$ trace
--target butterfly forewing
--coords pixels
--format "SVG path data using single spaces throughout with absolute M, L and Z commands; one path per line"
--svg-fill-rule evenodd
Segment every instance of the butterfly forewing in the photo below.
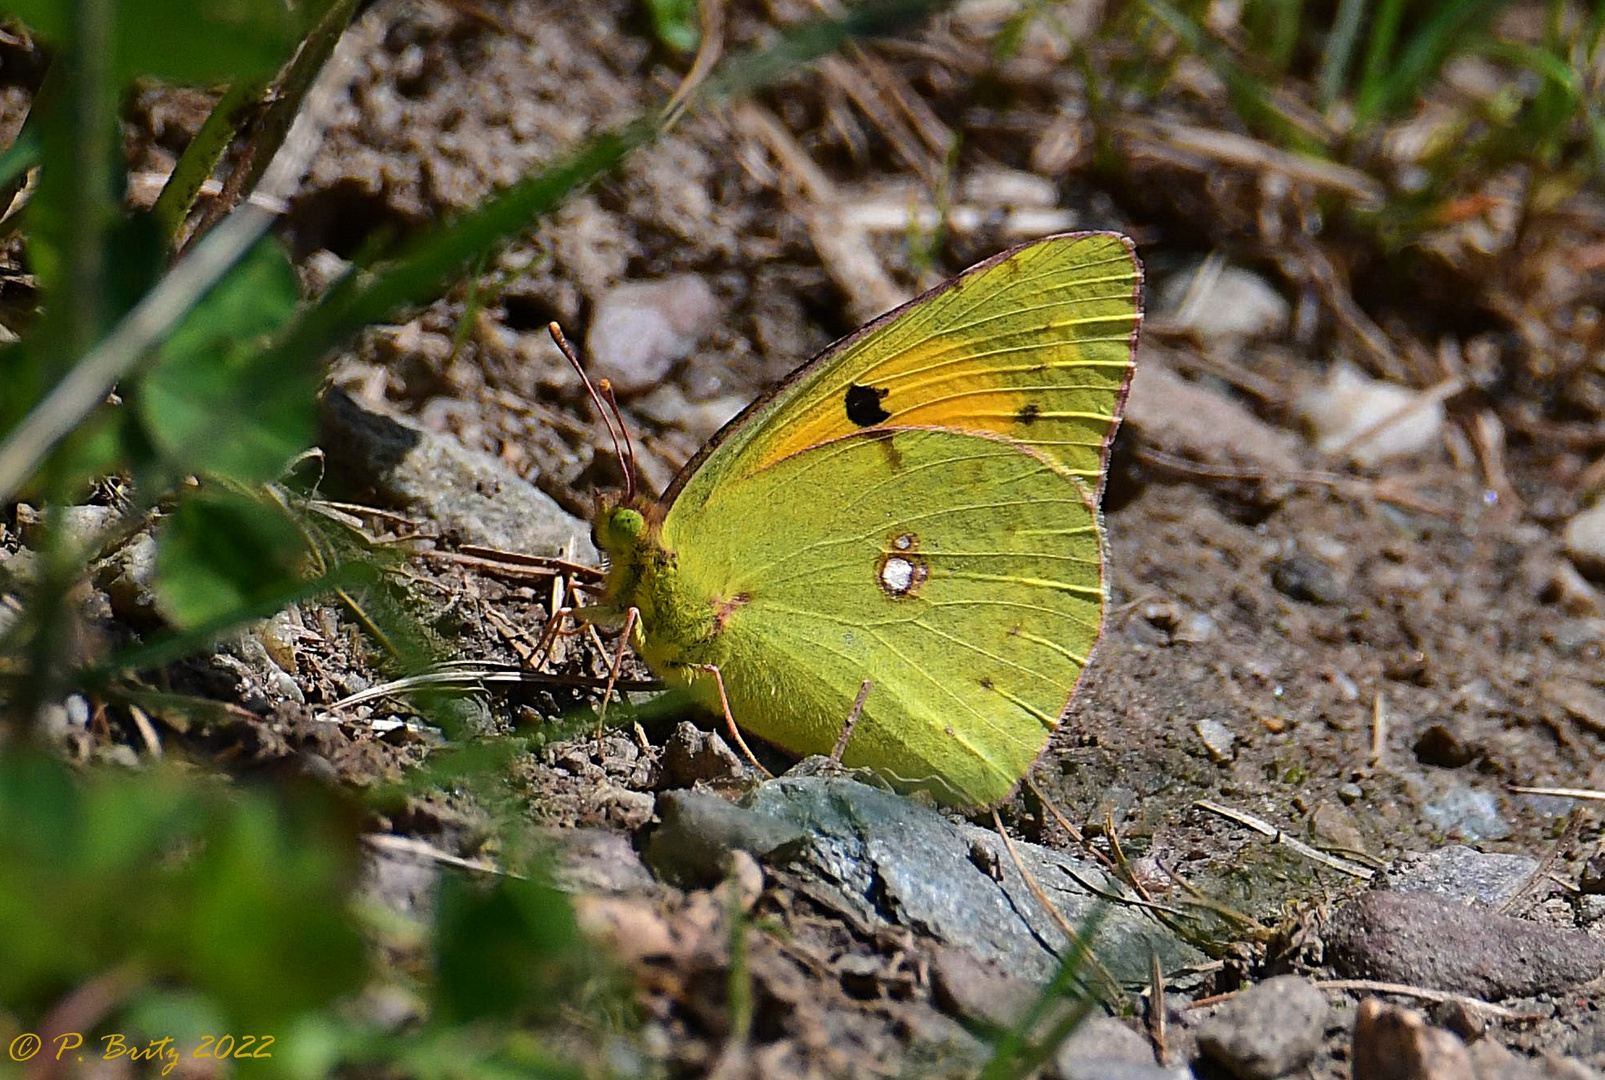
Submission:
M 813 446 L 866 428 L 923 425 L 1002 435 L 1031 447 L 1080 478 L 1094 491 L 1101 490 L 1107 452 L 1129 379 L 1138 324 L 1141 275 L 1130 240 L 1110 232 L 1054 236 L 1006 251 L 879 319 L 832 346 L 737 418 L 682 472 L 667 496 L 704 500 L 713 488 Z
M 830 752 L 863 680 L 873 684 L 843 761 L 876 768 L 906 787 L 926 787 L 945 801 L 973 806 L 1003 799 L 1040 753 L 1063 712 L 1101 627 L 1103 599 L 1101 535 L 1090 488 L 1037 453 L 1003 439 L 931 428 L 871 429 L 784 457 L 742 481 L 719 486 L 703 504 L 671 507 L 661 536 L 689 590 L 708 597 L 723 613 L 713 657 L 721 668 L 734 716 L 743 727 L 797 754 Z

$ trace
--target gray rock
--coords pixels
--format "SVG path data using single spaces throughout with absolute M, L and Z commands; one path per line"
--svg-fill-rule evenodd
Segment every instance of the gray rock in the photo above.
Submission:
M 1000 1031 L 1014 1027 L 1037 999 L 1041 989 L 1032 982 L 1007 973 L 962 948 L 948 947 L 937 950 L 930 967 L 934 999 L 942 1009 L 968 1024 Z M 1153 1050 L 1147 1039 L 1122 1021 L 1103 1015 L 1093 1015 L 1080 1025 L 1057 1049 L 1045 1074 L 1056 1080 L 1186 1080 L 1187 1069 L 1166 1069 L 1155 1065 Z M 1034 1036 L 1043 1038 L 1047 1023 Z
M 1378 979 L 1464 994 L 1488 1000 L 1559 991 L 1605 973 L 1605 946 L 1582 932 L 1557 929 L 1494 914 L 1429 893 L 1373 891 L 1348 902 L 1336 912 L 1325 935 L 1328 959 L 1344 977 Z
M 905 1003 L 898 1020 L 910 1060 L 941 1062 L 944 1067 L 955 1066 L 959 1063 L 968 1063 L 970 1069 L 977 1073 L 990 1056 L 990 1047 L 961 1024 L 929 1004 L 916 999 Z M 658 1060 L 668 1059 L 669 1053 L 663 1053 Z
M 1482 1039 L 1469 1048 L 1468 1056 L 1475 1080 L 1542 1080 L 1558 1074 L 1550 1074 L 1539 1065 L 1527 1059 L 1518 1057 L 1493 1039 Z
M 552 862 L 552 878 L 564 892 L 593 892 L 597 894 L 627 894 L 653 891 L 652 871 L 648 871 L 626 834 L 604 828 L 555 828 L 543 834 L 551 842 L 557 856 Z
M 597 556 L 589 540 L 589 527 L 498 460 L 469 449 L 452 438 L 429 432 L 407 421 L 366 410 L 338 387 L 327 392 L 322 405 L 320 443 L 328 455 L 332 471 L 342 474 L 354 487 L 371 489 L 380 499 L 431 519 L 460 540 L 512 552 L 553 556 L 572 543 L 574 560 L 594 562 Z
M 141 532 L 109 556 L 95 568 L 95 581 L 106 593 L 113 612 L 119 617 L 137 625 L 147 625 L 157 618 L 154 592 L 157 546 L 154 536 Z
M 442 868 L 426 843 L 383 834 L 365 843 L 361 890 L 364 901 L 374 902 L 409 919 L 426 924 L 433 916 L 435 899 Z
M 627 283 L 615 286 L 598 298 L 586 338 L 595 373 L 610 380 L 619 394 L 632 394 L 657 386 L 677 362 L 687 357 L 712 324 L 718 308 L 711 289 L 700 276 L 687 274 L 655 281 Z
M 762 784 L 741 804 L 772 823 L 788 825 L 805 837 L 803 844 L 788 847 L 789 869 L 836 893 L 846 914 L 872 926 L 890 924 L 911 927 L 941 942 L 963 948 L 1013 974 L 1035 982 L 1045 981 L 1056 969 L 1067 942 L 1057 923 L 1042 910 L 995 832 L 955 822 L 911 800 L 846 779 L 788 776 Z M 1122 887 L 1095 865 L 1033 844 L 1015 843 L 1020 859 L 1071 926 L 1085 925 L 1096 906 L 1105 908 L 1094 949 L 1099 964 L 1119 982 L 1140 985 L 1149 978 L 1150 953 L 1157 953 L 1162 969 L 1172 971 L 1196 961 L 1200 954 L 1140 909 L 1109 906 L 1082 887 L 1118 893 Z
M 1063 1080 L 1100 1080 L 1111 1076 L 1154 1077 L 1178 1075 L 1174 1070 L 1163 1069 L 1155 1064 L 1153 1048 L 1146 1037 L 1115 1017 L 1093 1015 L 1077 1028 L 1056 1051 L 1049 1073 Z
M 646 862 L 660 877 L 681 885 L 710 884 L 724 877 L 728 851 L 742 850 L 760 858 L 807 843 L 807 829 L 736 805 L 714 794 L 694 789 L 665 791 L 656 799 L 656 809 L 661 821 L 646 848 Z
M 1537 861 L 1524 855 L 1480 852 L 1463 845 L 1450 845 L 1431 852 L 1401 856 L 1383 875 L 1384 887 L 1395 892 L 1429 893 L 1485 908 L 1496 908 L 1514 896 L 1527 882 L 1538 866 Z
M 1192 1080 L 1193 1072 L 1185 1066 L 1170 1068 L 1157 1065 L 1128 1062 L 1120 1060 L 1083 1058 L 1076 1061 L 1071 1069 L 1056 1067 L 1049 1071 L 1049 1075 L 1064 1080 Z
M 1266 980 L 1225 1004 L 1199 1028 L 1200 1051 L 1241 1080 L 1266 1080 L 1283 1075 L 1310 1061 L 1321 1044 L 1330 1008 L 1324 994 L 1307 979 L 1289 975 Z
M 86 544 L 103 536 L 118 519 L 119 513 L 114 507 L 94 505 L 75 505 L 61 508 L 59 526 L 68 542 L 74 546 Z M 19 537 L 24 545 L 34 549 L 43 539 L 48 518 L 48 510 L 36 510 L 24 504 L 19 504 L 16 513 Z
M 1010 974 L 982 960 L 966 949 L 954 947 L 939 947 L 932 958 L 930 972 L 934 1000 L 946 1012 L 961 1020 L 997 1029 L 1007 1029 L 1016 1024 L 1039 995 L 1039 988 L 1033 983 Z

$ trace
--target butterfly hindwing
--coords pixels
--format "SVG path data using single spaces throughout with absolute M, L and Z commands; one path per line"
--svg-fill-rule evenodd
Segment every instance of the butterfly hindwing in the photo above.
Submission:
M 1001 800 L 1041 752 L 1068 701 L 1102 624 L 1102 538 L 1090 488 L 1037 453 L 1000 438 L 929 428 L 870 429 L 792 454 L 710 493 L 706 503 L 670 507 L 660 537 L 689 593 L 709 598 L 721 617 L 704 659 L 719 664 L 734 714 L 744 728 L 798 754 L 830 752 L 863 680 L 873 684 L 843 761 L 871 765 L 906 786 L 928 786 L 942 800 L 970 805 Z

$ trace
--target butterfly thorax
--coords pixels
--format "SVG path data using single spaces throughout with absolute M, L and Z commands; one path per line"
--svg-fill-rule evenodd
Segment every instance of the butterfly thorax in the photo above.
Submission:
M 594 541 L 608 559 L 604 606 L 611 615 L 621 619 L 632 606 L 640 612 L 633 643 L 650 668 L 661 677 L 691 681 L 691 667 L 722 663 L 724 649 L 719 635 L 725 621 L 717 605 L 693 589 L 678 570 L 675 553 L 663 546 L 660 529 L 642 511 L 628 505 L 602 506 L 596 518 Z

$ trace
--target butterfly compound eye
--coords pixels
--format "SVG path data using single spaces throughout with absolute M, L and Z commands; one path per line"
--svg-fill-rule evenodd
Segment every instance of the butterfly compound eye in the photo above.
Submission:
M 608 549 L 616 549 L 632 546 L 645 530 L 644 518 L 638 511 L 627 508 L 616 508 L 606 514 L 599 524 L 596 539 L 598 546 Z

